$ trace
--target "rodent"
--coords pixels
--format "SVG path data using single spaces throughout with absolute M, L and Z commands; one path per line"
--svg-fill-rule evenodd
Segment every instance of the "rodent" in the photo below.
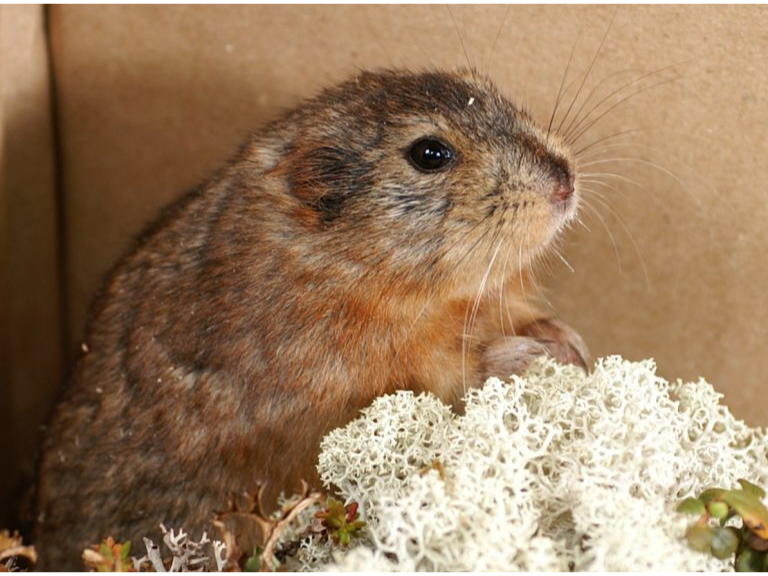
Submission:
M 467 387 L 480 385 L 487 376 L 521 372 L 537 355 L 548 353 L 564 361 L 586 365 L 587 350 L 577 333 L 539 307 L 528 269 L 575 213 L 580 196 L 574 155 L 560 137 L 537 126 L 528 114 L 503 97 L 491 81 L 473 70 L 412 72 L 394 70 L 365 72 L 310 99 L 250 136 L 231 161 L 208 182 L 172 205 L 109 274 L 93 306 L 81 356 L 50 422 L 41 457 L 35 538 L 43 569 L 78 570 L 82 549 L 108 536 L 140 544 L 142 536 L 155 534 L 160 523 L 198 533 L 230 495 L 265 479 L 274 492 L 292 489 L 301 478 L 319 484 L 314 466 L 321 436 L 350 420 L 377 396 L 401 389 L 428 391 L 457 407 Z

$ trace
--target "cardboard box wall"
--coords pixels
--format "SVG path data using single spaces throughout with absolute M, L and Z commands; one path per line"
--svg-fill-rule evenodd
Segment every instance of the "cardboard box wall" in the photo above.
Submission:
M 63 352 L 62 339 L 65 328 L 62 323 L 63 297 L 60 281 L 61 254 L 59 244 L 58 211 L 48 49 L 42 7 L 32 6 L 0 6 L 0 124 L 2 131 L 0 142 L 0 311 L 0 485 L 0 529 L 8 526 L 22 494 L 22 479 L 30 477 L 39 441 L 39 429 L 47 417 L 52 400 L 61 381 Z
M 364 7 L 348 6 L 162 7 L 2 7 L 3 140 L 0 230 L 3 234 L 3 338 L 2 435 L 14 439 L 14 479 L 30 472 L 37 433 L 61 380 L 61 334 L 65 333 L 67 361 L 80 343 L 87 306 L 102 275 L 159 208 L 201 181 L 231 154 L 248 131 L 310 94 L 365 67 L 458 67 L 470 60 L 546 123 L 572 49 L 572 95 L 608 30 L 607 39 L 581 93 L 595 104 L 618 87 L 637 79 L 595 113 L 605 110 L 627 93 L 641 91 L 610 111 L 580 142 L 586 143 L 617 132 L 636 130 L 605 145 L 582 163 L 620 158 L 609 164 L 592 164 L 583 170 L 609 172 L 600 183 L 584 183 L 604 198 L 592 196 L 581 225 L 568 233 L 562 250 L 573 271 L 557 259 L 540 278 L 557 313 L 582 332 L 596 355 L 619 353 L 634 359 L 654 357 L 667 378 L 705 376 L 722 390 L 735 413 L 754 424 L 768 422 L 764 375 L 768 369 L 766 283 L 768 144 L 768 7 L 582 6 Z

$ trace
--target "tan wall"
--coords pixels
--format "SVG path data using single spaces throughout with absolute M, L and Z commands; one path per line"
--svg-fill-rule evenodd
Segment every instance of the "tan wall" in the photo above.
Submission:
M 0 181 L 0 279 L 2 286 L 0 337 L 0 432 L 2 439 L 0 456 L 3 466 L 0 476 L 0 494 L 9 498 L 0 498 L 0 525 L 10 515 L 23 494 L 23 480 L 31 477 L 40 435 L 39 427 L 47 416 L 52 399 L 61 382 L 61 336 L 56 203 L 49 75 L 43 7 L 31 6 L 0 6 L 0 110 L 2 114 L 2 171 Z
M 6 206 L 7 196 L 6 187 L 3 182 L 6 169 L 5 156 L 4 138 L 0 138 L 0 438 L 11 438 L 12 431 L 11 410 L 11 390 L 7 375 L 7 368 L 9 356 L 6 346 L 8 339 L 8 328 L 1 328 L 9 325 L 9 312 L 6 305 L 1 304 L 8 301 L 8 251 L 9 239 L 7 233 L 7 210 Z M 10 515 L 7 498 L 2 495 L 10 493 L 13 479 L 3 475 L 0 479 L 0 523 L 6 523 Z M 5 36 L 3 32 L 5 17 L 4 12 L 0 11 L 0 77 L 5 75 L 3 40 Z M 0 99 L 0 133 L 4 134 L 4 127 L 5 107 L 4 102 Z M 6 458 L 15 460 L 15 454 L 7 454 Z
M 723 390 L 736 413 L 755 423 L 767 423 L 768 400 L 762 375 L 768 371 L 766 282 L 768 135 L 768 7 L 480 6 L 451 8 L 436 6 L 379 7 L 201 6 L 55 6 L 49 9 L 61 164 L 68 330 L 75 345 L 83 327 L 86 309 L 102 274 L 160 207 L 200 181 L 233 151 L 247 131 L 318 89 L 359 69 L 378 66 L 457 67 L 470 59 L 542 120 L 547 120 L 571 50 L 577 40 L 572 74 L 585 72 L 614 14 L 607 40 L 581 94 L 584 98 L 597 85 L 593 103 L 623 84 L 658 70 L 615 96 L 650 87 L 612 110 L 582 139 L 587 142 L 618 131 L 639 130 L 581 163 L 613 157 L 626 159 L 584 168 L 615 173 L 584 185 L 604 194 L 608 209 L 594 196 L 591 201 L 599 216 L 583 211 L 584 224 L 569 233 L 563 250 L 575 273 L 558 260 L 540 277 L 557 312 L 582 331 L 596 354 L 621 353 L 631 358 L 656 357 L 663 375 L 690 378 L 703 374 Z M 3 146 L 0 194 L 0 238 L 8 239 L 2 251 L 2 373 L 0 433 L 16 440 L 26 470 L 36 429 L 59 381 L 59 323 L 54 168 L 42 7 L 0 7 Z

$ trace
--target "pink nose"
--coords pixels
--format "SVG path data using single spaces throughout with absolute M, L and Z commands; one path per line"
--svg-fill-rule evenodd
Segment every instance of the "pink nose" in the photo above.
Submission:
M 551 197 L 551 201 L 556 204 L 566 203 L 570 199 L 574 192 L 574 186 L 571 178 L 564 175 L 557 178 L 555 186 Z

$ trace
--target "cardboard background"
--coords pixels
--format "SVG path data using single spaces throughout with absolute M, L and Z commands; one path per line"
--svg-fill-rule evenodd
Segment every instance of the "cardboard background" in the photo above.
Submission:
M 40 438 L 38 429 L 47 417 L 50 405 L 61 383 L 62 367 L 62 301 L 59 280 L 59 253 L 57 239 L 57 206 L 49 74 L 43 10 L 40 6 L 0 6 L 0 113 L 2 128 L 0 184 L 0 447 L 2 467 L 0 473 L 0 529 L 12 527 L 2 521 L 11 516 L 23 495 L 19 478 L 31 476 Z
M 537 118 L 547 119 L 571 51 L 578 36 L 572 72 L 585 72 L 615 13 L 605 45 L 582 94 L 601 81 L 599 95 L 661 68 L 672 67 L 633 85 L 619 95 L 671 79 L 624 102 L 596 125 L 591 138 L 633 128 L 636 145 L 603 150 L 601 155 L 633 159 L 597 166 L 640 184 L 613 177 L 589 186 L 605 195 L 610 211 L 593 201 L 611 234 L 597 218 L 584 211 L 586 225 L 570 234 L 565 250 L 575 274 L 559 264 L 545 282 L 556 310 L 583 333 L 596 354 L 621 353 L 631 358 L 656 357 L 664 375 L 694 378 L 702 373 L 724 390 L 734 411 L 753 423 L 768 421 L 762 375 L 768 367 L 765 351 L 768 305 L 765 298 L 766 192 L 768 125 L 768 11 L 767 7 L 581 6 L 480 6 L 447 8 L 439 6 L 341 7 L 66 7 L 53 7 L 52 28 L 65 172 L 69 302 L 72 336 L 80 332 L 84 310 L 101 274 L 159 207 L 199 181 L 234 150 L 246 131 L 320 88 L 362 68 L 382 66 L 453 67 L 467 64 L 459 33 L 469 57 L 519 101 L 524 98 Z
M 764 6 L 479 6 L 446 8 L 442 6 L 53 6 L 48 9 L 59 158 L 64 284 L 58 287 L 50 109 L 47 105 L 42 8 L 32 8 L 33 34 L 19 37 L 21 14 L 3 6 L 3 85 L 13 70 L 23 70 L 27 92 L 3 96 L 3 199 L 9 240 L 3 284 L 25 297 L 8 300 L 3 321 L 8 367 L 19 366 L 0 400 L 14 397 L 14 437 L 33 436 L 60 380 L 57 357 L 59 314 L 65 313 L 70 355 L 79 342 L 88 304 L 104 272 L 162 206 L 202 180 L 233 152 L 246 133 L 306 96 L 365 67 L 458 67 L 472 60 L 518 102 L 525 101 L 538 119 L 547 122 L 572 48 L 571 80 L 587 70 L 606 30 L 607 39 L 581 93 L 583 99 L 596 87 L 591 103 L 637 79 L 595 111 L 597 115 L 633 91 L 641 91 L 613 109 L 579 142 L 586 143 L 616 132 L 632 130 L 581 162 L 621 158 L 583 168 L 612 174 L 584 185 L 606 197 L 588 200 L 599 215 L 583 210 L 584 224 L 568 233 L 563 251 L 574 273 L 556 258 L 541 280 L 557 313 L 579 330 L 597 355 L 620 353 L 630 358 L 656 357 L 662 376 L 690 378 L 703 375 L 725 393 L 732 410 L 752 424 L 768 424 L 768 399 L 763 375 L 768 372 L 766 284 L 768 137 L 768 8 Z M 30 138 L 29 156 L 15 156 L 8 143 L 21 143 L 20 133 Z M 13 179 L 34 179 L 20 186 L 7 184 Z M 14 129 L 8 119 L 27 118 Z M 58 308 L 59 294 L 66 296 L 66 306 Z

